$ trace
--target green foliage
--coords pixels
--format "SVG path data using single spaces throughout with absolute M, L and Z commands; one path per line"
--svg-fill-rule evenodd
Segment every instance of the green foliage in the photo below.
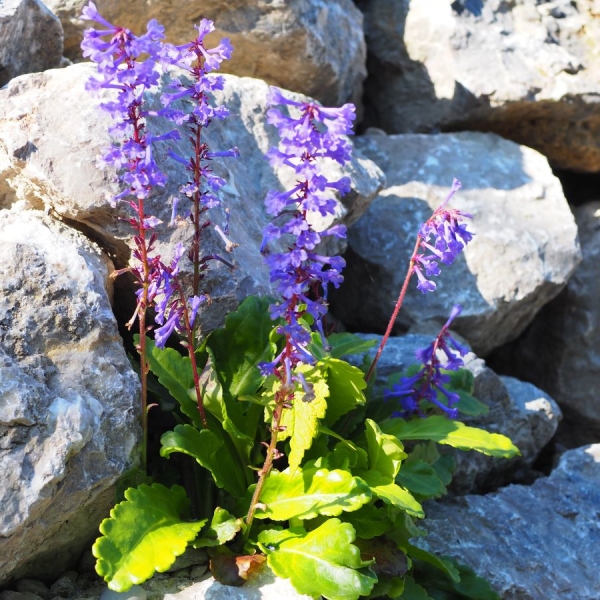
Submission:
M 130 488 L 125 493 L 126 500 L 116 505 L 110 512 L 110 517 L 101 522 L 100 529 L 102 535 L 93 546 L 92 551 L 97 560 L 96 569 L 98 573 L 107 582 L 110 589 L 120 593 L 126 591 L 136 584 L 141 583 L 153 575 L 155 571 L 164 572 L 173 564 L 177 556 L 183 554 L 189 542 L 194 539 L 206 521 L 190 522 L 184 519 L 190 506 L 183 487 L 174 486 L 170 489 L 156 483 L 150 486 L 144 484 L 136 488 Z
M 225 445 L 225 433 L 215 427 L 211 430 L 206 429 L 198 430 L 193 425 L 179 425 L 172 431 L 165 433 L 161 438 L 162 447 L 160 453 L 164 457 L 168 457 L 175 452 L 183 453 L 192 457 L 203 467 L 209 470 L 217 486 L 226 490 L 235 497 L 243 495 L 246 489 L 245 476 L 235 454 Z
M 289 578 L 298 592 L 317 598 L 321 596 L 330 600 L 355 600 L 362 595 L 368 595 L 376 582 L 375 576 L 365 568 L 370 563 L 362 561 L 359 549 L 351 543 L 355 540 L 355 531 L 351 525 L 334 518 L 330 519 L 314 530 L 309 532 L 299 529 L 291 536 L 276 543 L 273 537 L 264 532 L 259 535 L 259 541 L 267 556 L 268 564 L 276 575 L 283 578 Z
M 310 519 L 319 515 L 336 516 L 345 511 L 357 510 L 372 499 L 368 486 L 360 479 L 352 476 L 348 471 L 311 468 L 304 471 L 298 469 L 293 472 L 272 472 L 267 481 L 261 495 L 261 503 L 265 506 L 256 512 L 256 518 L 269 518 L 276 521 L 281 521 L 293 518 L 300 519 Z
M 185 421 L 162 435 L 160 455 L 168 459 L 176 453 L 191 456 L 200 470 L 191 485 L 200 501 L 193 514 L 212 515 L 209 521 L 187 521 L 189 506 L 183 488 L 141 485 L 125 492 L 126 501 L 118 504 L 101 526 L 102 537 L 94 545 L 98 571 L 115 591 L 122 591 L 169 567 L 188 545 L 210 548 L 217 576 L 238 585 L 244 581 L 243 566 L 265 561 L 279 577 L 289 578 L 299 593 L 336 600 L 358 600 L 360 596 L 414 600 L 498 600 L 489 586 L 464 566 L 429 553 L 411 542 L 426 533 L 414 523 L 425 516 L 421 501 L 444 495 L 454 467 L 452 456 L 438 452 L 438 444 L 506 459 L 519 453 L 507 437 L 491 433 L 437 415 L 408 421 L 390 417 L 395 407 L 369 398 L 373 391 L 363 378 L 369 364 L 362 370 L 341 359 L 348 354 L 367 352 L 375 343 L 349 333 L 332 334 L 325 349 L 320 336 L 313 333 L 309 350 L 318 360 L 314 365 L 296 365 L 296 374 L 302 374 L 309 390 L 297 383 L 295 389 L 286 391 L 285 405 L 278 404 L 281 383 L 275 376 L 263 377 L 257 364 L 272 361 L 282 348 L 282 336 L 276 332 L 267 310 L 268 299 L 248 298 L 226 321 L 225 327 L 211 333 L 197 352 L 199 382 L 208 428 L 201 426 L 191 361 L 173 349 L 158 349 L 148 338 L 149 362 L 159 394 L 169 393 Z M 448 373 L 448 389 L 460 395 L 459 410 L 468 415 L 484 414 L 488 408 L 473 397 L 473 376 L 466 370 Z M 253 523 L 247 517 L 264 459 L 274 411 L 282 411 L 276 438 L 278 449 L 255 506 Z
M 271 339 L 273 324 L 268 312 L 268 307 L 272 299 L 252 296 L 245 299 L 236 310 L 227 316 L 224 328 L 212 332 L 206 345 L 213 351 L 216 373 L 225 390 L 234 398 L 255 393 L 264 379 L 257 366 L 260 362 L 269 362 L 274 358 L 276 346 Z
M 292 472 L 298 469 L 305 453 L 310 447 L 314 438 L 318 435 L 320 420 L 324 418 L 327 410 L 327 399 L 329 395 L 329 388 L 319 369 L 308 365 L 300 365 L 296 371 L 303 374 L 306 381 L 311 384 L 315 396 L 311 399 L 307 399 L 301 386 L 297 384 L 291 408 L 285 410 L 280 423 L 284 429 L 279 434 L 278 439 L 282 441 L 290 437 L 290 452 L 288 457 L 289 467 Z M 279 381 L 273 387 L 279 387 Z M 274 394 L 274 389 L 270 393 Z
M 453 421 L 441 416 L 431 416 L 426 419 L 415 419 L 408 421 L 401 419 L 390 420 L 381 424 L 382 430 L 393 435 L 404 441 L 409 440 L 432 440 L 442 444 L 446 444 L 461 450 L 475 450 L 484 454 L 501 458 L 510 458 L 521 454 L 518 448 L 505 436 L 488 432 L 484 430 L 467 426 L 457 421 Z

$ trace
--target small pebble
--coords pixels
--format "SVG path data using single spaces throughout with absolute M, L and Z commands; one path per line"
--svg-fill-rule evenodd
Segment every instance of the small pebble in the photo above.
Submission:
M 45 600 L 49 599 L 51 595 L 48 586 L 42 582 L 37 580 L 25 578 L 16 581 L 15 587 L 18 592 L 28 592 L 36 594 Z
M 207 571 L 208 567 L 208 565 L 197 565 L 192 567 L 190 573 L 190 579 L 195 580 L 199 579 L 204 576 Z
M 129 591 L 120 593 L 119 592 L 115 592 L 107 588 L 104 589 L 100 597 L 100 600 L 147 600 L 147 593 L 145 589 L 138 585 L 134 585 Z
M 76 588 L 76 582 L 79 575 L 76 571 L 66 571 L 60 576 L 50 588 L 51 596 L 60 596 L 67 597 L 72 596 Z
M 0 593 L 0 600 L 44 600 L 42 597 L 34 593 L 28 592 L 22 592 L 9 590 L 5 590 Z

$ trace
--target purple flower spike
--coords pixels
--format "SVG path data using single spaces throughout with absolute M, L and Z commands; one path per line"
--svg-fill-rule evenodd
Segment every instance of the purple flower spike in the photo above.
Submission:
M 345 262 L 339 257 L 327 257 L 316 253 L 315 249 L 323 236 L 345 237 L 345 227 L 337 225 L 323 231 L 317 231 L 311 224 L 316 216 L 334 215 L 337 204 L 335 193 L 344 193 L 350 190 L 350 179 L 329 180 L 321 171 L 319 165 L 324 160 L 333 160 L 343 165 L 350 160 L 351 146 L 345 135 L 351 133 L 355 107 L 349 104 L 339 108 L 325 108 L 315 103 L 289 99 L 280 89 L 271 87 L 268 96 L 268 103 L 289 106 L 290 115 L 272 107 L 267 113 L 267 121 L 279 129 L 280 145 L 267 153 L 271 166 L 292 168 L 296 175 L 296 185 L 287 191 L 269 191 L 265 199 L 266 212 L 274 218 L 263 231 L 262 250 L 270 270 L 270 279 L 282 299 L 280 303 L 271 306 L 272 319 L 282 319 L 287 323 L 278 329 L 286 338 L 285 350 L 274 363 L 263 366 L 263 372 L 273 372 L 288 385 L 292 383 L 281 365 L 315 362 L 307 350 L 311 335 L 300 320 L 307 313 L 315 320 L 314 329 L 324 338 L 322 318 L 327 311 L 326 299 L 328 283 L 338 287 L 342 281 L 341 271 Z M 268 246 L 277 240 L 285 241 L 287 251 L 269 253 Z M 305 382 L 295 379 L 304 389 Z
M 460 399 L 458 394 L 448 391 L 444 385 L 451 379 L 442 370 L 457 370 L 464 366 L 463 357 L 470 351 L 466 347 L 458 343 L 449 332 L 449 328 L 453 321 L 462 311 L 462 306 L 454 305 L 449 318 L 432 344 L 426 348 L 417 351 L 416 357 L 424 365 L 419 372 L 410 377 L 404 377 L 389 390 L 384 391 L 384 401 L 397 401 L 401 410 L 394 412 L 394 416 L 409 418 L 414 415 L 424 417 L 427 404 L 435 406 L 451 418 L 457 418 L 458 414 L 457 405 Z M 444 402 L 439 398 L 445 398 Z
M 438 276 L 441 272 L 437 263 L 441 262 L 448 265 L 452 264 L 458 255 L 471 240 L 474 234 L 467 230 L 467 226 L 460 222 L 466 218 L 472 218 L 469 214 L 461 212 L 455 209 L 447 209 L 446 206 L 457 191 L 461 188 L 461 183 L 454 178 L 450 192 L 443 202 L 428 220 L 420 227 L 418 244 L 412 258 L 413 270 L 418 279 L 417 289 L 424 293 L 433 292 L 436 288 L 435 283 L 425 278 L 421 269 L 425 269 L 427 277 Z

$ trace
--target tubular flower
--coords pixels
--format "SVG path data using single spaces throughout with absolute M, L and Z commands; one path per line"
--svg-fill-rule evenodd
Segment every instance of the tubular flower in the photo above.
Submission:
M 418 280 L 417 287 L 422 293 L 433 292 L 436 288 L 436 284 L 426 277 L 437 276 L 442 272 L 437 263 L 441 262 L 448 265 L 452 264 L 458 255 L 471 240 L 474 234 L 467 230 L 467 226 L 460 221 L 472 216 L 455 209 L 447 209 L 446 206 L 455 193 L 461 188 L 461 183 L 455 178 L 450 192 L 442 204 L 420 228 L 418 247 L 412 258 L 413 270 Z
M 223 151 L 210 151 L 207 143 L 202 140 L 202 130 L 210 124 L 213 119 L 224 119 L 229 113 L 225 107 L 212 105 L 208 93 L 214 90 L 223 88 L 224 79 L 208 73 L 219 68 L 222 61 L 230 58 L 232 49 L 228 40 L 224 39 L 214 49 L 205 48 L 204 37 L 214 30 L 213 22 L 203 18 L 197 27 L 198 35 L 192 42 L 178 46 L 163 43 L 157 54 L 157 59 L 163 67 L 175 66 L 184 70 L 190 78 L 174 78 L 170 84 L 171 91 L 162 95 L 161 100 L 164 107 L 160 114 L 180 126 L 187 127 L 191 153 L 187 159 L 171 150 L 167 153 L 171 159 L 184 165 L 190 175 L 188 181 L 179 188 L 180 193 L 192 203 L 191 209 L 185 211 L 194 226 L 193 239 L 187 255 L 194 269 L 191 295 L 186 298 L 179 276 L 179 262 L 185 253 L 183 246 L 179 246 L 170 265 L 159 264 L 151 274 L 155 291 L 156 321 L 160 326 L 155 331 L 156 345 L 163 348 L 172 332 L 192 333 L 190 340 L 194 340 L 193 330 L 199 308 L 208 298 L 200 292 L 200 283 L 209 260 L 213 258 L 224 260 L 217 256 L 204 257 L 200 255 L 201 231 L 211 223 L 203 220 L 204 213 L 211 208 L 221 206 L 216 192 L 227 182 L 214 174 L 210 165 L 213 158 L 234 157 L 240 156 L 237 148 Z M 173 200 L 171 223 L 176 224 L 180 197 Z M 226 242 L 229 251 L 236 245 L 228 240 L 217 224 L 217 232 Z
M 111 115 L 114 122 L 109 129 L 109 133 L 117 141 L 104 151 L 101 157 L 100 166 L 111 165 L 120 171 L 119 178 L 124 187 L 123 191 L 112 199 L 113 204 L 128 196 L 142 199 L 148 197 L 155 186 L 164 186 L 167 177 L 159 170 L 154 158 L 153 144 L 167 140 L 178 139 L 179 135 L 175 130 L 160 136 L 154 136 L 146 129 L 146 117 L 150 114 L 144 108 L 144 94 L 149 90 L 158 86 L 159 78 L 157 59 L 162 45 L 160 40 L 164 37 L 163 27 L 153 20 L 148 23 L 146 33 L 138 38 L 128 29 L 112 25 L 99 14 L 94 3 L 90 2 L 82 11 L 82 18 L 99 23 L 105 29 L 97 30 L 90 28 L 84 32 L 82 44 L 83 55 L 97 64 L 98 77 L 92 77 L 86 83 L 86 89 L 93 93 L 108 89 L 117 90 L 116 99 L 102 102 L 99 106 Z
M 318 164 L 324 160 L 333 160 L 343 165 L 350 160 L 351 145 L 346 136 L 352 133 L 352 121 L 355 117 L 353 105 L 347 104 L 339 108 L 324 108 L 315 103 L 290 100 L 279 89 L 272 87 L 267 100 L 271 106 L 276 104 L 288 106 L 293 116 L 283 113 L 279 108 L 271 108 L 267 114 L 267 121 L 278 128 L 280 139 L 279 147 L 270 149 L 267 155 L 273 167 L 287 166 L 296 173 L 296 185 L 289 190 L 268 192 L 265 202 L 266 212 L 272 216 L 272 221 L 263 231 L 262 251 L 270 271 L 270 279 L 282 300 L 270 307 L 271 317 L 285 322 L 277 331 L 286 338 L 286 349 L 274 362 L 260 366 L 264 373 L 276 373 L 282 364 L 288 365 L 281 369 L 282 379 L 286 379 L 283 374 L 297 364 L 315 362 L 307 349 L 311 334 L 302 319 L 307 314 L 311 316 L 324 341 L 322 319 L 327 311 L 327 291 L 328 283 L 338 287 L 342 281 L 341 271 L 345 264 L 343 258 L 320 255 L 316 248 L 325 236 L 345 237 L 345 226 L 338 225 L 319 231 L 312 224 L 317 216 L 334 215 L 337 205 L 335 193 L 344 194 L 350 190 L 350 180 L 346 177 L 330 181 L 322 172 Z M 287 245 L 287 251 L 270 253 L 268 246 L 277 240 Z
M 449 329 L 451 322 L 463 311 L 460 306 L 456 304 L 451 312 L 450 316 L 437 337 L 427 348 L 417 351 L 416 357 L 423 365 L 422 369 L 410 377 L 402 377 L 399 383 L 395 384 L 391 390 L 384 391 L 384 399 L 397 401 L 401 409 L 392 415 L 404 418 L 408 418 L 416 414 L 420 416 L 426 416 L 424 409 L 430 404 L 435 405 L 451 418 L 455 418 L 459 415 L 456 406 L 459 400 L 459 395 L 449 391 L 443 386 L 450 381 L 450 376 L 441 370 L 457 370 L 464 366 L 463 357 L 470 351 L 451 336 Z

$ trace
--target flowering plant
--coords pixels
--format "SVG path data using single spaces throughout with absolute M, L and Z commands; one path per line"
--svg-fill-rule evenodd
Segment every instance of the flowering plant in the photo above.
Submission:
M 161 457 L 184 454 L 194 458 L 198 470 L 193 480 L 169 487 L 157 480 L 130 488 L 100 526 L 101 536 L 93 546 L 98 572 L 113 590 L 123 591 L 170 567 L 189 545 L 209 550 L 213 575 L 230 584 L 243 585 L 247 570 L 237 566 L 266 563 L 278 577 L 289 578 L 298 591 L 313 597 L 349 600 L 360 597 L 429 598 L 438 586 L 462 598 L 497 598 L 487 585 L 466 568 L 422 550 L 410 540 L 422 534 L 413 521 L 424 517 L 421 501 L 444 494 L 451 477 L 450 460 L 439 454 L 433 442 L 507 458 L 519 452 L 506 437 L 463 425 L 455 419 L 461 410 L 473 415 L 487 409 L 471 397 L 472 377 L 454 377 L 466 351 L 448 331 L 458 306 L 433 343 L 415 357 L 421 363 L 383 391 L 369 385 L 413 274 L 422 293 L 433 292 L 436 284 L 426 278 L 440 274 L 438 262 L 450 264 L 471 238 L 462 214 L 445 206 L 460 185 L 455 180 L 450 196 L 420 229 L 405 281 L 387 331 L 369 368 L 362 369 L 343 360 L 344 356 L 367 353 L 373 344 L 349 333 L 326 335 L 327 288 L 341 284 L 344 259 L 322 255 L 318 247 L 325 236 L 345 237 L 343 225 L 318 225 L 335 214 L 338 197 L 350 190 L 350 178 L 328 179 L 321 165 L 331 160 L 343 166 L 350 160 L 353 105 L 327 109 L 314 102 L 292 100 L 280 90 L 271 87 L 267 120 L 278 129 L 281 142 L 266 155 L 273 165 L 291 168 L 297 181 L 290 190 L 268 190 L 264 207 L 273 220 L 264 230 L 262 249 L 277 299 L 248 297 L 220 328 L 203 338 L 198 330 L 198 314 L 207 298 L 201 282 L 211 260 L 224 258 L 202 255 L 202 231 L 207 225 L 207 211 L 219 204 L 218 190 L 225 182 L 211 173 L 210 160 L 238 156 L 237 150 L 210 151 L 200 135 L 213 119 L 227 116 L 224 107 L 212 107 L 210 93 L 225 83 L 210 73 L 232 54 L 228 41 L 207 49 L 203 37 L 214 28 L 210 21 L 200 21 L 197 39 L 180 47 L 162 43 L 162 28 L 153 20 L 141 38 L 104 20 L 91 2 L 83 16 L 106 27 L 85 32 L 84 54 L 98 64 L 99 78 L 88 83 L 91 90 L 116 89 L 117 99 L 101 105 L 116 119 L 110 133 L 120 140 L 104 153 L 104 163 L 119 167 L 122 192 L 114 199 L 130 206 L 135 234 L 130 270 L 138 281 L 137 308 L 130 325 L 138 321 L 145 439 L 149 369 L 176 403 L 177 427 L 161 435 Z M 160 221 L 145 212 L 144 200 L 165 180 L 153 161 L 153 145 L 178 138 L 185 127 L 191 144 L 189 159 L 169 151 L 171 158 L 184 164 L 190 175 L 179 191 L 192 202 L 187 217 L 194 229 L 189 250 L 180 245 L 168 266 L 153 250 Z M 147 110 L 143 94 L 159 83 L 159 66 L 181 71 L 158 111 Z M 154 137 L 147 123 L 148 115 L 172 120 L 176 127 L 166 135 Z M 181 277 L 180 262 L 186 256 L 194 267 L 191 283 Z M 184 353 L 165 345 L 172 334 L 179 337 Z M 435 568 L 448 579 L 438 584 L 427 568 Z M 156 327 L 153 331 L 146 316 L 152 308 Z M 229 251 L 235 245 L 220 230 Z M 178 202 L 173 203 L 173 220 L 178 219 Z M 403 442 L 418 440 L 408 452 Z

